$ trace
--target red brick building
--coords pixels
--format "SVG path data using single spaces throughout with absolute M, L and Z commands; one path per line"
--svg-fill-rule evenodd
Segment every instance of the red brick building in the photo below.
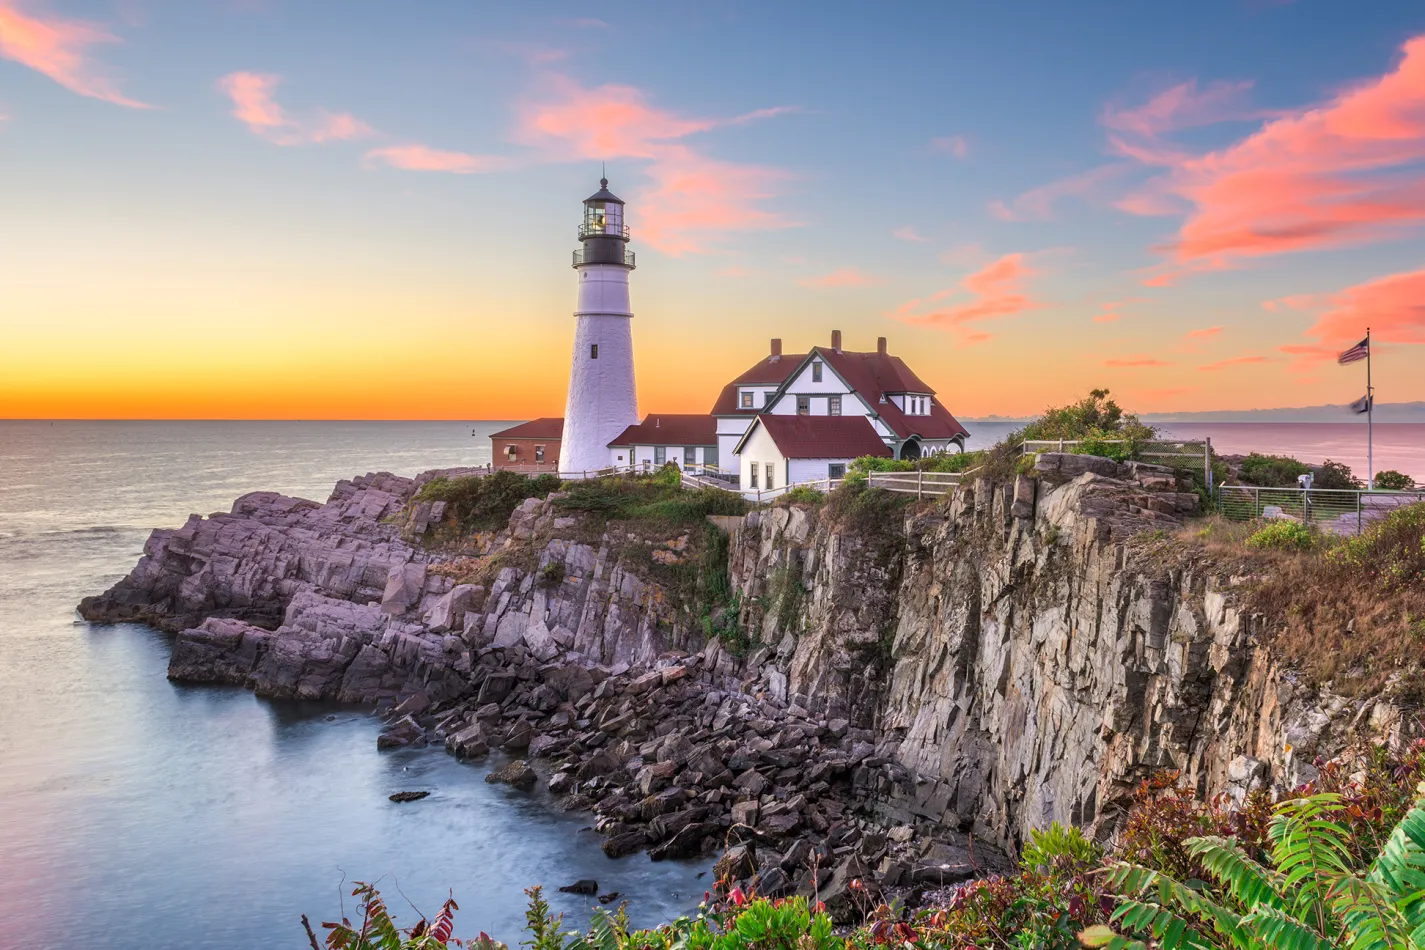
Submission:
M 524 472 L 558 472 L 560 445 L 564 422 L 563 418 L 541 418 L 514 426 L 491 435 L 493 469 L 507 469 Z

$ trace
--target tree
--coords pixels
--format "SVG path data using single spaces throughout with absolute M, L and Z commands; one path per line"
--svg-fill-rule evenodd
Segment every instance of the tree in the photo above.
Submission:
M 1415 488 L 1415 483 L 1411 477 L 1400 472 L 1392 470 L 1386 470 L 1376 474 L 1374 481 L 1376 489 L 1391 490 L 1400 490 L 1407 491 Z

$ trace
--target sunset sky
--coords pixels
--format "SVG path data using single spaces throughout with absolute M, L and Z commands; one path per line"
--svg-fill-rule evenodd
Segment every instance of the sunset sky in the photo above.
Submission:
M 699 413 L 778 336 L 795 352 L 843 331 L 848 349 L 871 349 L 883 335 L 959 416 L 1026 415 L 1101 385 L 1141 412 L 1347 403 L 1363 394 L 1362 366 L 1337 367 L 1333 356 L 1374 328 L 1379 402 L 1425 399 L 1425 3 L 1256 0 L 1214 2 L 638 3 L 478 3 L 471 0 L 0 0 L 0 417 L 514 419 L 562 413 L 573 327 L 575 226 L 603 162 L 628 211 L 639 268 L 632 274 L 640 410 Z

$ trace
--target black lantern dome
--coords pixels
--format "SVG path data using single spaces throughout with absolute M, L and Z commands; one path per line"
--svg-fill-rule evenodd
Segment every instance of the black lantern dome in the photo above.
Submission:
M 608 190 L 608 180 L 601 177 L 599 190 L 584 201 L 584 218 L 577 231 L 582 248 L 574 253 L 574 267 L 584 264 L 615 264 L 633 269 L 635 256 L 626 247 L 630 231 L 624 221 L 624 201 Z

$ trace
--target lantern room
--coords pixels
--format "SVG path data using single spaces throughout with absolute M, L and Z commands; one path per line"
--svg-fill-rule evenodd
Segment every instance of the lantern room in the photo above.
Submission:
M 600 190 L 584 201 L 584 218 L 579 230 L 579 236 L 581 240 L 593 237 L 612 237 L 627 241 L 629 236 L 623 217 L 624 202 L 608 190 L 608 182 L 606 178 L 600 180 Z

